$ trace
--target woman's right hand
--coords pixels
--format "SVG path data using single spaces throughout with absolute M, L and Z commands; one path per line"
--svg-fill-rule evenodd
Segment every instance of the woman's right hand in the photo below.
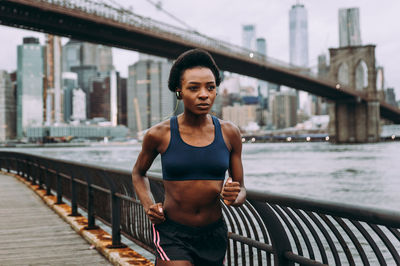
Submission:
M 164 214 L 163 207 L 162 203 L 158 203 L 151 205 L 147 211 L 146 212 L 146 213 L 150 220 L 153 224 L 158 224 L 164 222 L 166 218 L 165 218 Z

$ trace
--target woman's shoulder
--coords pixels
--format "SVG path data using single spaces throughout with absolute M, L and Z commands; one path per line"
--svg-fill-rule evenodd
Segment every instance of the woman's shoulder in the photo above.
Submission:
M 240 131 L 238 127 L 233 123 L 229 121 L 224 120 L 217 118 L 219 122 L 224 133 L 231 137 L 235 137 L 239 136 L 240 138 Z
M 145 138 L 152 141 L 159 141 L 163 139 L 168 132 L 169 134 L 170 128 L 170 120 L 168 119 L 169 120 L 162 121 L 148 129 L 145 135 Z

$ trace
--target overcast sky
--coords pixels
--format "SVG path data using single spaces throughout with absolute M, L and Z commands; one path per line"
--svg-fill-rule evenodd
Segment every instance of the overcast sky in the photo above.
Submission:
M 257 37 L 262 37 L 267 40 L 267 56 L 289 62 L 289 9 L 298 1 L 292 0 L 206 0 L 197 1 L 186 0 L 162 0 L 162 7 L 200 32 L 207 35 L 241 45 L 241 28 L 243 24 L 255 24 Z M 376 64 L 384 67 L 386 87 L 395 87 L 398 100 L 400 96 L 399 52 L 400 48 L 400 0 L 303 0 L 299 2 L 305 5 L 308 13 L 309 57 L 310 67 L 317 67 L 317 56 L 322 53 L 328 54 L 328 48 L 338 47 L 338 8 L 360 7 L 361 40 L 363 44 L 376 44 Z M 16 46 L 21 43 L 24 36 L 38 36 L 43 41 L 43 34 L 0 26 L 0 69 L 11 71 L 16 70 Z M 176 22 L 150 4 L 147 0 L 103 0 L 117 2 L 126 7 L 131 7 L 135 13 L 161 21 L 181 26 Z M 128 66 L 137 60 L 137 53 L 114 48 L 114 64 L 122 76 L 126 76 Z

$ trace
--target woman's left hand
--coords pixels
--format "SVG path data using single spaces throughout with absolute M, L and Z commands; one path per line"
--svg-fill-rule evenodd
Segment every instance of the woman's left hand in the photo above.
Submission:
M 235 181 L 234 180 L 233 182 L 231 177 L 229 177 L 224 185 L 223 189 L 222 190 L 221 195 L 226 205 L 231 205 L 234 203 L 238 196 L 240 191 L 241 191 L 240 183 Z

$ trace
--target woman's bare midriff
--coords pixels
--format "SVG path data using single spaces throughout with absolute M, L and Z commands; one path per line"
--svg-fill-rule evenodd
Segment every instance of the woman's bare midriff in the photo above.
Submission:
M 163 207 L 168 218 L 185 225 L 194 226 L 203 226 L 214 222 L 220 219 L 222 215 L 220 203 L 220 195 L 223 184 L 223 180 L 197 180 L 175 181 L 168 181 L 164 180 L 165 196 Z

